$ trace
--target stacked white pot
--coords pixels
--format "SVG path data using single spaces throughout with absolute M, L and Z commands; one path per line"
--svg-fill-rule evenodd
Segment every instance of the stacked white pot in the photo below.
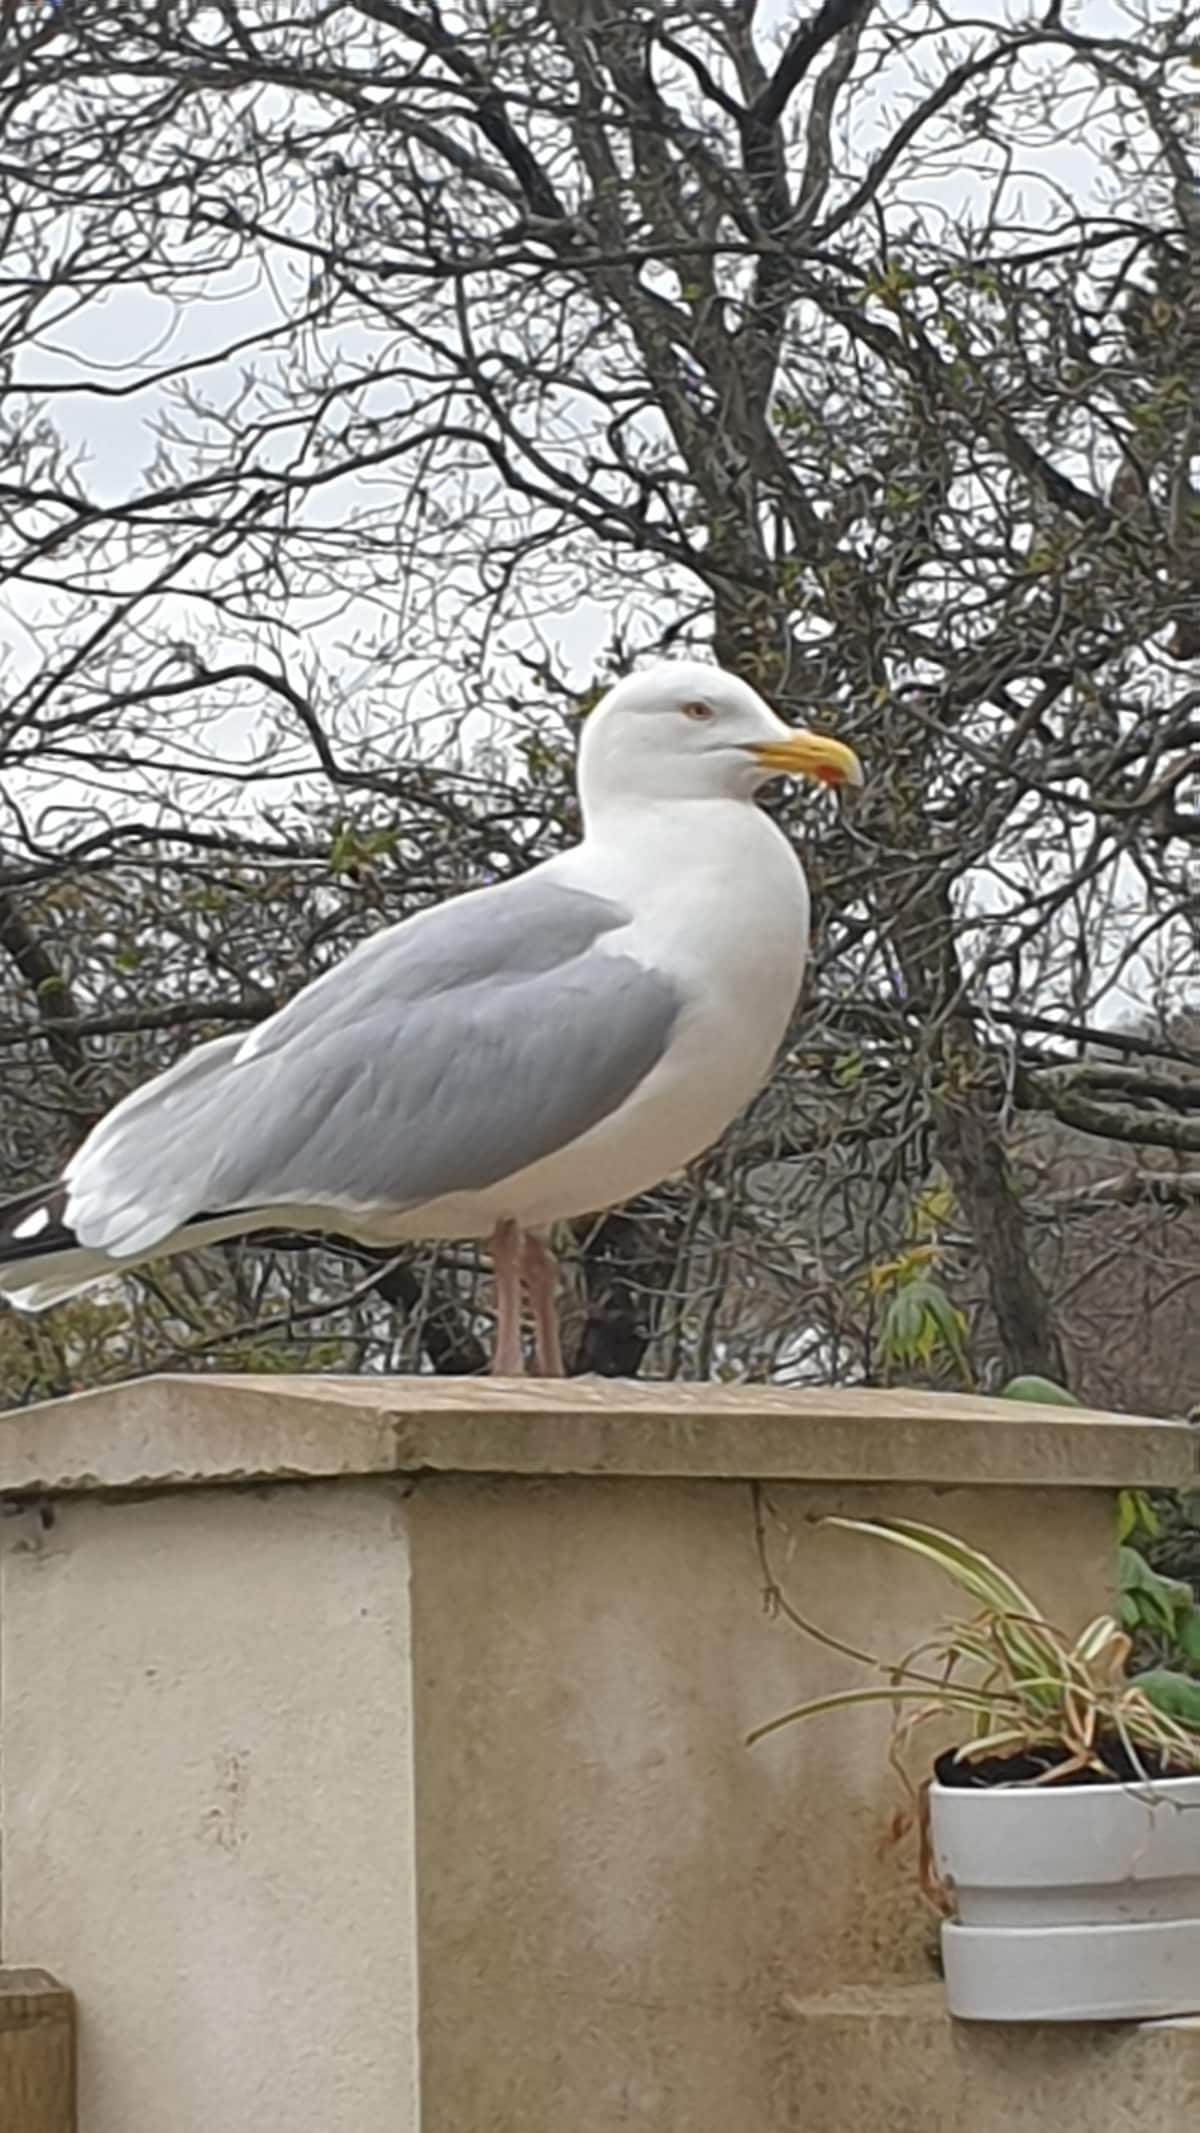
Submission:
M 967 2019 L 1042 2022 L 1147 2018 L 1200 2012 L 1200 1775 L 1145 1783 L 962 1788 L 934 1783 L 931 1790 L 932 1839 L 937 1870 L 950 1892 L 956 1916 L 943 1927 L 943 1952 L 949 2011 Z

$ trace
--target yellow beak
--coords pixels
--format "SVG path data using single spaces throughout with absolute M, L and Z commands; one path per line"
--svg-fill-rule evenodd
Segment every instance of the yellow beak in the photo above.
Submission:
M 829 786 L 851 785 L 860 788 L 864 782 L 862 767 L 855 753 L 845 744 L 829 736 L 798 730 L 779 740 L 751 744 L 748 751 L 763 768 L 780 774 L 809 777 Z

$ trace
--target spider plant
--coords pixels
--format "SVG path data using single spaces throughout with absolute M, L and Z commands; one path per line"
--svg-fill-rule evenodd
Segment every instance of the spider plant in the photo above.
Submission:
M 1149 1678 L 1144 1685 L 1126 1675 L 1131 1642 L 1116 1620 L 1102 1614 L 1072 1639 L 1048 1620 L 1027 1592 L 988 1555 L 936 1527 L 900 1519 L 864 1520 L 830 1517 L 817 1522 L 881 1540 L 941 1570 L 974 1604 L 974 1611 L 951 1621 L 893 1662 L 856 1650 L 805 1621 L 790 1605 L 785 1612 L 799 1627 L 865 1663 L 882 1681 L 840 1691 L 805 1702 L 758 1727 L 748 1737 L 751 1744 L 790 1724 L 828 1711 L 879 1702 L 895 1707 L 892 1756 L 902 1770 L 901 1757 L 918 1728 L 951 1718 L 965 1733 L 955 1755 L 968 1763 L 1053 1747 L 1063 1758 L 1028 1783 L 1062 1782 L 1086 1770 L 1113 1779 L 1104 1748 L 1120 1742 L 1135 1770 L 1174 1775 L 1200 1774 L 1200 1729 L 1162 1705 L 1191 1709 L 1179 1691 L 1198 1688 L 1184 1677 L 1168 1677 L 1165 1689 Z

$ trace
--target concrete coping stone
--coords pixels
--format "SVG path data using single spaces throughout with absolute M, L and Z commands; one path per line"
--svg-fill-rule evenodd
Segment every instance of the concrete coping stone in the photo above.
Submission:
M 1028 1487 L 1186 1486 L 1200 1473 L 1200 1432 L 1189 1425 L 971 1396 L 894 1390 L 790 1388 L 710 1383 L 212 1375 L 151 1377 L 0 1415 L 0 1498 L 428 1474 L 744 1479 Z

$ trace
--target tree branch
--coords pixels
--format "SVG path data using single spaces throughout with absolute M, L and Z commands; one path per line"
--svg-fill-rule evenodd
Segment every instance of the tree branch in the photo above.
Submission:
M 747 117 L 753 133 L 764 133 L 778 124 L 791 98 L 806 76 L 813 62 L 828 43 L 866 13 L 872 0 L 825 0 L 816 15 L 793 33 L 775 71 L 750 107 Z
M 436 56 L 454 73 L 473 98 L 475 123 L 511 170 L 531 210 L 545 221 L 567 220 L 567 212 L 546 172 L 511 123 L 502 95 L 436 15 L 426 20 L 392 0 L 353 0 L 358 12 L 396 29 Z
M 1020 1076 L 1017 1095 L 1027 1108 L 1051 1113 L 1060 1123 L 1095 1137 L 1134 1146 L 1157 1147 L 1181 1153 L 1200 1153 L 1200 1117 L 1185 1114 L 1200 1112 L 1200 1082 L 1173 1083 L 1162 1077 L 1146 1077 L 1138 1092 L 1146 1101 L 1131 1100 L 1127 1092 L 1139 1084 L 1127 1068 L 1112 1069 L 1113 1079 L 1106 1079 L 1103 1068 L 1083 1062 L 1076 1066 L 1036 1070 Z M 1168 1112 L 1146 1108 L 1148 1101 L 1167 1103 Z M 1111 1090 L 1109 1096 L 1092 1094 L 1095 1088 Z
M 37 934 L 21 914 L 9 892 L 0 889 L 0 943 L 33 996 L 41 1026 L 55 1063 L 69 1080 L 74 1098 L 79 1099 L 88 1073 L 88 1062 L 79 1034 L 80 1015 L 70 987 Z
M 1059 1038 L 1065 1041 L 1084 1043 L 1135 1056 L 1151 1056 L 1171 1059 L 1181 1064 L 1200 1067 L 1200 1054 L 1167 1042 L 1125 1031 L 1106 1030 L 1098 1026 L 1015 1008 L 988 1006 L 988 1017 L 1006 1026 Z

